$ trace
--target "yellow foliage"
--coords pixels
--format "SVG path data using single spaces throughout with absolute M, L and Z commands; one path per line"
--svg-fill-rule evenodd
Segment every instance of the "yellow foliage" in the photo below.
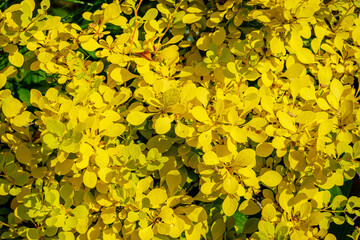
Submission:
M 62 239 L 337 239 L 328 230 L 331 222 L 355 224 L 350 214 L 359 215 L 360 201 L 358 197 L 342 195 L 340 188 L 360 173 L 360 121 L 359 90 L 353 87 L 359 84 L 360 44 L 360 4 L 356 1 L 287 0 L 141 1 L 128 0 L 102 4 L 93 12 L 84 12 L 85 25 L 63 22 L 61 17 L 49 15 L 50 1 L 25 0 L 0 12 L 0 49 L 3 53 L 0 77 L 0 202 L 11 212 L 1 220 L 2 238 L 43 239 L 56 236 Z M 27 75 L 34 72 L 58 84 L 48 89 L 31 89 L 27 101 L 5 88 L 14 83 L 19 86 Z M 241 213 L 250 216 L 245 225 L 238 222 Z

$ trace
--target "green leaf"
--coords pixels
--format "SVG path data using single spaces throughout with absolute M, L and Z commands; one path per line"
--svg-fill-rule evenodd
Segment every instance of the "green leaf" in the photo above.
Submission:
M 40 230 L 35 228 L 31 228 L 27 229 L 26 235 L 29 240 L 33 240 L 31 239 L 38 240 L 40 237 Z
M 63 136 L 66 129 L 66 127 L 63 123 L 53 119 L 51 119 L 46 122 L 46 126 L 47 130 L 51 133 L 53 133 L 60 137 Z
M 238 234 L 242 233 L 243 229 L 245 224 L 248 219 L 247 215 L 244 214 L 238 211 L 233 215 L 233 216 L 235 220 L 235 228 Z
M 58 191 L 56 190 L 50 190 L 49 192 L 45 192 L 45 201 L 49 203 L 53 206 L 58 206 L 59 204 L 59 198 L 60 196 Z

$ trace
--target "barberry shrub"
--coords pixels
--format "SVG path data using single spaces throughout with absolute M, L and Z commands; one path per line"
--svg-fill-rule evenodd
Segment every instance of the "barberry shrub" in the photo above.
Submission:
M 61 17 L 49 15 L 50 1 L 23 0 L 0 13 L 0 48 L 7 61 L 0 71 L 0 201 L 1 239 L 139 239 L 143 240 L 158 239 L 288 239 L 292 240 L 319 239 L 334 240 L 336 233 L 329 231 L 330 226 L 348 224 L 353 225 L 360 213 L 360 199 L 346 191 L 352 180 L 360 174 L 360 118 L 358 85 L 360 57 L 360 3 L 356 0 L 179 0 L 151 1 L 149 10 L 141 12 L 143 1 L 128 0 L 105 3 L 96 11 L 83 13 L 84 25 L 62 21 Z M 21 84 L 25 74 L 35 73 L 42 76 L 48 87 L 44 92 L 34 88 L 30 90 L 28 99 L 19 99 L 7 86 L 15 82 Z M 360 232 L 355 226 L 348 236 L 358 240 Z

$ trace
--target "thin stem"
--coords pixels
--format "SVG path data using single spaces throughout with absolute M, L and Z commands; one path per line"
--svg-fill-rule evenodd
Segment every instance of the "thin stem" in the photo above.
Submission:
M 137 20 L 138 15 L 138 11 L 143 0 L 140 0 L 139 5 L 138 3 L 137 9 L 136 7 L 134 14 L 135 12 L 135 24 L 131 39 L 130 48 L 129 56 L 131 55 L 133 43 L 134 43 L 134 39 L 138 24 L 138 18 Z M 129 68 L 129 65 L 128 66 Z
M 160 46 L 161 42 L 162 39 L 170 28 L 171 26 L 172 21 L 176 13 L 183 1 L 184 0 L 181 0 L 179 4 L 176 7 L 174 11 L 171 15 L 167 26 L 163 34 L 159 37 L 157 45 Z M 159 47 L 156 47 L 155 52 L 155 56 L 157 52 L 159 48 Z
M 334 30 L 331 31 L 336 32 L 341 25 L 342 22 L 350 11 L 354 6 L 354 4 L 352 4 L 352 5 L 341 18 L 338 22 L 338 23 Z
M 253 197 L 251 199 L 261 208 L 259 209 L 263 209 L 263 207 L 261 203 Z
M 8 224 L 2 221 L 0 221 L 0 225 L 1 224 L 7 227 L 11 228 L 12 227 Z

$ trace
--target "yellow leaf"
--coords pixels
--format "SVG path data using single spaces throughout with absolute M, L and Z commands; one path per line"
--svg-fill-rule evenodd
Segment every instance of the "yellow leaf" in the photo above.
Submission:
M 206 165 L 215 165 L 219 163 L 218 157 L 217 156 L 215 152 L 213 151 L 210 151 L 206 152 L 203 156 L 203 160 Z
M 328 86 L 330 83 L 332 76 L 332 71 L 331 67 L 327 65 L 327 66 L 322 67 L 322 66 L 319 68 L 318 75 L 319 82 L 320 84 Z
M 54 56 L 54 55 L 50 53 L 45 51 L 41 51 L 38 55 L 37 57 L 40 62 L 43 63 L 49 63 L 52 59 Z
M 268 187 L 274 187 L 280 184 L 281 180 L 282 180 L 282 176 L 277 172 L 272 170 L 269 170 L 260 176 L 260 181 L 265 185 Z
M 143 228 L 140 228 L 139 233 L 140 240 L 149 240 L 153 239 L 154 235 L 154 232 L 151 225 L 148 226 Z
M 23 65 L 24 61 L 24 56 L 19 52 L 17 51 L 11 54 L 9 54 L 9 62 L 15 66 L 17 67 L 21 67 Z
M 238 210 L 242 213 L 246 215 L 252 215 L 257 214 L 261 210 L 258 204 L 254 202 L 254 201 L 250 199 L 245 199 L 240 205 Z
M 338 101 L 339 101 L 342 94 L 344 90 L 344 88 L 341 82 L 337 79 L 333 79 L 331 82 L 330 87 L 330 92 L 335 96 Z
M 327 102 L 324 98 L 318 98 L 317 100 L 317 104 L 320 108 L 322 110 L 326 110 L 330 109 L 330 107 Z
M 152 190 L 147 194 L 147 198 L 149 198 L 151 205 L 154 208 L 159 208 L 160 204 L 162 204 L 166 201 L 168 197 L 165 190 L 161 188 L 156 188 Z
M 188 137 L 191 133 L 193 129 L 193 128 L 190 127 L 181 123 L 182 122 L 178 122 L 175 127 L 175 132 L 178 137 L 184 138 Z
M 201 106 L 195 106 L 191 111 L 192 114 L 195 119 L 200 122 L 204 122 L 211 121 L 208 115 L 206 110 Z
M 15 155 L 18 161 L 23 164 L 31 166 L 32 154 L 30 150 L 26 145 L 22 144 L 16 149 L 16 153 Z
M 270 49 L 273 54 L 276 54 L 285 52 L 284 42 L 278 37 L 274 36 L 273 37 L 270 41 Z
M 352 33 L 352 37 L 354 41 L 357 45 L 360 45 L 360 26 L 356 26 L 355 28 L 354 26 Z
M 167 114 L 162 117 L 159 117 L 155 122 L 155 130 L 157 134 L 164 134 L 168 132 L 171 128 L 171 120 L 170 118 Z
M 27 111 L 25 111 L 20 114 L 14 117 L 12 121 L 12 124 L 17 127 L 22 127 L 27 125 L 36 117 L 33 114 Z
M 91 171 L 90 171 L 87 169 L 86 169 L 83 174 L 83 182 L 86 187 L 90 188 L 90 189 L 95 187 L 97 182 L 97 176 L 95 172 Z
M 206 147 L 210 145 L 212 140 L 212 132 L 213 131 L 210 130 L 206 131 L 200 134 L 198 140 L 199 138 L 199 145 L 203 147 Z
M 247 138 L 246 131 L 242 128 L 236 126 L 232 126 L 229 130 L 230 130 L 230 134 L 231 138 L 233 138 L 236 142 L 240 143 L 244 143 L 247 142 Z
M 185 103 L 190 101 L 196 97 L 196 93 L 197 89 L 195 84 L 191 83 L 189 84 L 187 84 L 183 87 L 182 87 L 180 95 L 181 97 L 181 102 Z M 194 74 L 192 73 L 188 74 L 190 75 Z
M 337 240 L 336 236 L 330 233 L 328 233 L 325 238 L 324 240 Z
M 121 84 L 133 78 L 137 77 L 138 76 L 134 74 L 129 71 L 125 68 L 121 68 L 117 67 L 118 68 L 114 68 L 110 73 L 110 77 L 115 81 L 120 84 Z
M 101 218 L 105 224 L 112 224 L 116 219 L 116 207 L 112 206 L 112 207 L 103 208 L 100 215 Z
M 299 61 L 305 64 L 310 64 L 315 62 L 315 58 L 313 53 L 312 53 L 310 49 L 306 48 L 300 48 L 296 50 L 296 55 Z
M 163 97 L 163 102 L 165 106 L 170 106 L 176 104 L 180 99 L 180 93 L 179 89 L 175 88 L 171 88 L 164 92 Z
M 153 114 L 149 114 L 137 111 L 131 111 L 127 116 L 126 120 L 132 125 L 136 126 L 140 125 L 145 121 L 147 117 L 151 116 Z
M 267 122 L 264 118 L 258 117 L 253 117 L 249 122 L 245 124 L 245 126 L 249 126 L 253 128 L 255 128 L 255 130 L 261 130 L 267 123 Z
M 285 143 L 286 139 L 283 137 L 275 136 L 273 140 L 272 141 L 272 146 L 277 149 L 284 149 L 285 147 Z
M 202 15 L 200 14 L 188 13 L 190 14 L 186 14 L 182 19 L 183 23 L 188 24 L 189 24 L 199 21 L 201 19 Z
M 278 111 L 278 116 L 280 124 L 285 128 L 294 133 L 298 130 L 294 124 L 294 118 L 293 118 L 286 113 L 285 113 L 282 111 Z
M 330 105 L 332 107 L 337 110 L 339 109 L 339 99 L 331 93 L 326 96 L 327 101 Z
M 274 114 L 273 109 L 273 98 L 269 96 L 263 96 L 261 99 L 261 105 L 264 110 L 272 114 Z
M 196 223 L 198 224 L 192 224 L 189 229 L 185 230 L 185 239 L 201 240 L 201 234 L 202 226 L 204 226 L 200 223 Z
M 17 116 L 20 112 L 23 107 L 24 107 L 22 103 L 17 99 L 11 96 L 10 96 L 3 100 L 2 105 L 2 111 L 6 117 L 11 118 Z
M 177 170 L 172 170 L 167 173 L 165 178 L 166 182 L 167 185 L 171 195 L 175 194 L 179 188 L 182 181 L 182 177 L 179 171 Z
M 305 87 L 306 88 L 301 88 L 300 91 L 300 96 L 304 99 L 308 101 L 309 100 L 316 100 L 315 90 L 313 88 Z
M 305 75 L 304 77 L 300 77 L 292 79 L 290 85 L 291 94 L 292 94 L 294 101 L 300 92 L 300 89 L 307 86 L 310 79 L 309 75 Z
M 212 193 L 213 193 L 213 188 L 215 185 L 215 183 L 211 182 L 206 182 L 202 184 L 201 187 L 201 192 L 208 195 Z
M 262 157 L 267 157 L 273 152 L 274 148 L 270 143 L 266 142 L 262 143 L 261 143 L 257 145 L 256 150 L 256 155 Z
M 231 195 L 227 195 L 223 202 L 222 207 L 223 210 L 226 216 L 231 216 L 236 212 L 239 205 L 239 204 L 235 197 Z
M 44 10 L 46 10 L 50 8 L 50 1 L 48 0 L 42 0 L 40 4 L 41 8 Z
M 115 124 L 112 124 L 110 128 L 105 131 L 104 135 L 111 137 L 116 137 L 120 136 L 125 130 L 126 128 L 123 124 L 117 123 L 113 123 Z
M 194 205 L 188 205 L 184 210 L 184 212 L 189 219 L 194 222 L 202 222 L 207 220 L 208 218 L 207 214 L 204 208 L 200 206 Z
M 114 2 L 106 6 L 104 10 L 104 22 L 108 22 L 108 21 L 116 18 L 120 15 L 121 11 L 119 4 Z
M 290 168 L 295 170 L 299 172 L 303 171 L 305 169 L 306 165 L 306 161 L 304 156 L 305 156 L 304 152 L 299 151 L 292 149 L 291 148 L 288 158 L 288 160 L 290 164 Z
M 310 226 L 314 226 L 319 225 L 319 224 L 324 218 L 324 214 L 322 212 L 318 211 L 314 212 L 312 212 L 310 216 L 308 218 L 308 223 Z M 334 239 L 336 240 L 336 238 Z M 329 199 L 330 201 L 330 198 Z
M 107 151 L 103 149 L 97 148 L 96 150 L 95 161 L 96 165 L 100 167 L 100 168 L 104 168 L 108 166 L 110 159 L 109 160 L 109 155 Z
M 202 106 L 206 107 L 208 103 L 208 101 L 209 92 L 206 88 L 202 87 L 198 87 L 197 89 L 196 87 L 196 93 L 195 91 L 196 95 L 195 93 L 196 98 L 204 105 Z
M 294 63 L 286 70 L 285 75 L 288 79 L 292 79 L 298 77 L 304 76 L 306 73 L 306 69 L 303 64 L 298 63 Z
M 331 132 L 332 129 L 333 131 L 334 124 L 332 120 L 330 119 L 327 120 L 322 122 L 321 121 L 318 131 L 318 135 L 320 136 L 324 136 Z
M 253 149 L 249 148 L 248 149 L 244 149 L 239 152 L 236 156 L 235 159 L 235 163 L 237 166 L 253 168 L 256 164 L 256 153 Z
M 300 113 L 296 116 L 295 121 L 301 124 L 308 125 L 306 124 L 311 124 L 316 118 L 316 113 L 311 111 L 304 111 Z
M 269 222 L 273 220 L 276 216 L 276 210 L 272 204 L 270 203 L 268 204 L 266 204 L 262 210 L 262 216 L 265 220 L 265 221 Z
M 81 47 L 86 50 L 89 51 L 94 51 L 102 46 L 97 42 L 97 41 L 92 38 L 90 38 L 87 42 L 81 43 Z
M 291 193 L 290 189 L 286 189 L 281 192 L 279 197 L 279 201 L 278 201 L 282 209 L 283 209 L 287 212 L 290 213 L 292 207 L 290 206 L 289 205 L 290 200 L 293 198 L 293 194 Z
M 226 33 L 224 28 L 220 27 L 219 29 L 215 31 L 212 35 L 212 39 L 213 43 L 214 43 L 218 46 L 222 44 L 224 41 L 226 37 Z
M 237 180 L 236 180 L 234 176 L 230 175 L 228 176 L 227 176 L 223 183 L 223 188 L 226 192 L 230 194 L 234 194 L 237 190 L 239 186 L 239 184 Z
M 5 74 L 1 73 L 0 74 L 0 89 L 6 84 L 7 80 L 7 78 Z
M 296 52 L 297 50 L 302 48 L 303 46 L 303 40 L 302 40 L 300 35 L 296 31 L 292 30 L 294 31 L 291 31 L 291 36 L 289 42 L 288 42 L 290 47 Z

